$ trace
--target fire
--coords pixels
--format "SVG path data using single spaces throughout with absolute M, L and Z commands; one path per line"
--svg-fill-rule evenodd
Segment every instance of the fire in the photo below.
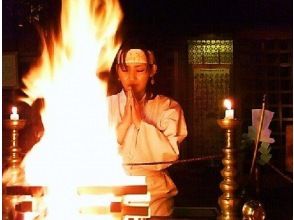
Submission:
M 113 185 L 126 183 L 127 179 L 122 167 L 122 162 L 118 153 L 115 132 L 108 126 L 108 110 L 106 94 L 106 83 L 97 78 L 97 72 L 108 72 L 120 45 L 115 43 L 115 35 L 123 15 L 119 3 L 115 0 L 96 1 L 86 0 L 63 0 L 62 5 L 60 38 L 54 38 L 52 44 L 46 44 L 44 39 L 43 51 L 38 65 L 34 66 L 23 80 L 26 87 L 23 91 L 29 96 L 23 100 L 31 104 L 38 98 L 44 98 L 45 106 L 41 113 L 44 130 L 44 134 L 42 138 L 25 157 L 22 164 L 25 171 L 25 185 L 32 185 L 47 186 L 48 194 L 45 199 L 48 207 L 46 219 L 77 219 L 79 200 L 76 196 L 76 186 L 91 185 Z
M 232 107 L 232 105 L 231 100 L 227 99 L 225 99 L 224 102 L 224 107 L 227 109 L 231 109 Z
M 25 158 L 26 176 L 28 183 L 43 184 L 56 180 L 56 176 L 67 178 L 69 182 L 82 183 L 80 182 L 92 180 L 95 173 L 100 181 L 106 179 L 100 177 L 104 174 L 109 176 L 104 166 L 100 171 L 96 168 L 106 164 L 113 168 L 119 159 L 112 157 L 116 155 L 115 133 L 108 128 L 108 115 L 106 93 L 106 83 L 99 80 L 96 73 L 110 70 L 111 65 L 119 45 L 114 45 L 115 33 L 122 16 L 119 4 L 115 1 L 100 1 L 80 0 L 76 1 L 64 0 L 62 4 L 62 11 L 61 18 L 62 24 L 60 41 L 54 41 L 53 48 L 54 53 L 51 57 L 48 51 L 48 45 L 45 45 L 40 65 L 32 69 L 23 82 L 28 87 L 23 91 L 29 96 L 26 102 L 31 103 L 37 98 L 45 98 L 45 107 L 41 114 L 45 132 L 42 139 Z M 36 172 L 44 173 L 45 170 L 46 175 L 36 175 Z
M 17 114 L 17 107 L 13 106 L 12 109 L 12 114 Z

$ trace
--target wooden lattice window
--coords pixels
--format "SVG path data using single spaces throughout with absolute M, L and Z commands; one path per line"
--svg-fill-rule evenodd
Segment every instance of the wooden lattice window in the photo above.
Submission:
M 189 63 L 192 64 L 232 64 L 233 62 L 233 41 L 231 40 L 191 40 L 189 41 L 188 42 L 188 55 Z
M 193 153 L 195 156 L 202 155 L 211 155 L 217 153 L 219 153 L 223 144 L 223 136 L 219 127 L 216 123 L 217 119 L 223 111 L 222 101 L 229 96 L 230 92 L 231 68 L 233 61 L 233 40 L 188 40 L 188 59 L 191 69 L 191 74 L 193 77 L 192 93 L 193 101 L 193 105 L 191 113 L 193 120 L 190 121 L 190 133 L 193 137 Z

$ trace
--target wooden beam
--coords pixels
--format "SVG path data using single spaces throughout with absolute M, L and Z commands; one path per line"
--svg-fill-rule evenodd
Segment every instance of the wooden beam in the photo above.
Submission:
M 127 186 L 88 186 L 78 187 L 78 189 L 77 190 L 79 195 L 95 195 L 112 193 L 116 196 L 130 195 L 133 194 L 146 194 L 147 192 L 147 185 L 131 185 Z

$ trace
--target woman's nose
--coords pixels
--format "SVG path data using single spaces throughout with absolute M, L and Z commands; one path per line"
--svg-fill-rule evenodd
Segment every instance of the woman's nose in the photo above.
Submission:
M 129 79 L 130 81 L 134 81 L 136 78 L 136 71 L 132 70 L 129 72 Z

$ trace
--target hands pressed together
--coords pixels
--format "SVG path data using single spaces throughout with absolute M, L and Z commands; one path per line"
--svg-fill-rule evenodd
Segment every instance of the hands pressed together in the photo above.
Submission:
M 126 92 L 127 94 L 127 99 L 124 114 L 122 117 L 122 121 L 119 123 L 117 127 L 118 141 L 119 144 L 122 144 L 127 131 L 131 124 L 135 125 L 137 129 L 139 129 L 142 118 L 143 106 L 140 105 L 134 95 L 133 91 L 131 87 L 129 87 Z

